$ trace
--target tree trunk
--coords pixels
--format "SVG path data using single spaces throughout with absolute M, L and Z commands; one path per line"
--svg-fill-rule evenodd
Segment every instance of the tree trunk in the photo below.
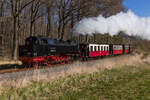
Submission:
M 86 38 L 86 43 L 90 42 L 89 41 L 89 38 L 87 33 Z
M 16 31 L 17 23 L 17 19 L 18 18 L 14 17 L 13 22 L 13 44 L 12 57 L 13 60 L 17 60 L 18 58 L 18 36 Z
M 60 20 L 59 23 L 58 30 L 58 34 L 57 38 L 60 39 L 61 35 L 60 36 L 61 32 L 61 24 L 62 24 Z
M 65 27 L 64 19 L 63 21 L 61 34 L 61 39 L 65 38 L 64 37 Z
M 30 36 L 33 36 L 32 30 L 33 28 L 33 12 L 34 14 L 33 9 L 33 3 L 32 1 L 31 7 L 30 11 L 31 9 L 30 21 Z
M 47 10 L 48 17 L 47 18 L 48 22 L 47 23 L 47 29 L 46 36 L 50 36 L 51 30 L 51 18 L 50 11 L 50 7 L 48 7 Z
M 33 22 L 31 20 L 30 25 L 30 36 L 33 36 L 33 30 L 32 32 L 33 28 Z
M 0 6 L 0 16 L 1 18 L 4 14 L 4 3 L 2 1 L 2 4 Z

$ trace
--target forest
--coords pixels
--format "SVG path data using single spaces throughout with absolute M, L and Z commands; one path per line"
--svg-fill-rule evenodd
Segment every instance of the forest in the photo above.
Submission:
M 79 43 L 110 43 L 108 44 L 113 43 L 119 44 L 126 43 L 131 43 L 131 38 L 130 38 L 124 34 L 126 33 L 122 32 L 118 33 L 118 35 L 113 36 L 113 37 L 108 34 L 110 33 L 103 34 L 105 35 L 95 33 L 94 32 L 92 36 L 86 35 L 75 35 L 72 31 L 73 26 L 79 21 L 84 18 L 97 16 L 101 14 L 105 17 L 108 17 L 118 13 L 122 11 L 126 12 L 127 10 L 128 9 L 123 6 L 123 0 L 0 0 L 0 57 L 5 57 L 10 58 L 16 60 L 18 59 L 18 46 L 24 44 L 25 38 L 31 36 L 44 36 L 49 37 L 53 39 L 74 40 L 76 40 L 78 44 Z

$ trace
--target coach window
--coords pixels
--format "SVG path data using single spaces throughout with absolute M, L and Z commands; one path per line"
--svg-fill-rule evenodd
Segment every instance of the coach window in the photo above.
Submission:
M 103 51 L 103 46 L 101 46 L 101 51 Z
M 98 51 L 100 51 L 100 46 L 98 46 Z
M 95 51 L 98 51 L 96 49 L 96 45 L 94 48 Z
M 104 51 L 106 51 L 106 45 L 104 48 Z
M 117 50 L 115 46 L 114 47 L 114 48 L 112 49 Z
M 119 47 L 117 45 L 116 50 L 119 50 Z
M 109 47 L 107 47 L 107 51 L 109 51 Z
M 89 51 L 93 51 L 93 46 L 90 46 L 91 50 Z

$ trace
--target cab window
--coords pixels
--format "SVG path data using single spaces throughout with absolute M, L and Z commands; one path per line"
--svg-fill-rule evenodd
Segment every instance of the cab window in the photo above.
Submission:
M 38 45 L 39 43 L 38 39 L 33 37 L 29 38 L 27 38 L 25 44 L 28 45 Z
M 48 43 L 49 42 L 45 39 L 42 39 L 41 42 L 42 45 L 47 45 Z

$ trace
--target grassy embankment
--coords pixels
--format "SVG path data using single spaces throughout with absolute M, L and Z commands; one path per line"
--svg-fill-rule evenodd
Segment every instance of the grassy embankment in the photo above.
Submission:
M 9 89 L 3 91 L 0 97 L 1 99 L 2 100 L 10 99 L 11 100 L 59 100 L 57 99 L 64 100 L 100 100 L 119 100 L 117 99 L 124 100 L 145 100 L 150 99 L 150 64 L 142 64 L 144 65 L 134 66 L 124 66 L 119 68 L 115 68 L 110 70 L 106 69 L 92 74 L 83 74 L 79 75 L 69 76 L 65 78 L 59 79 L 57 81 L 51 82 L 38 82 L 40 83 L 33 82 L 33 84 L 29 86 L 22 88 L 18 89 L 13 87 Z

